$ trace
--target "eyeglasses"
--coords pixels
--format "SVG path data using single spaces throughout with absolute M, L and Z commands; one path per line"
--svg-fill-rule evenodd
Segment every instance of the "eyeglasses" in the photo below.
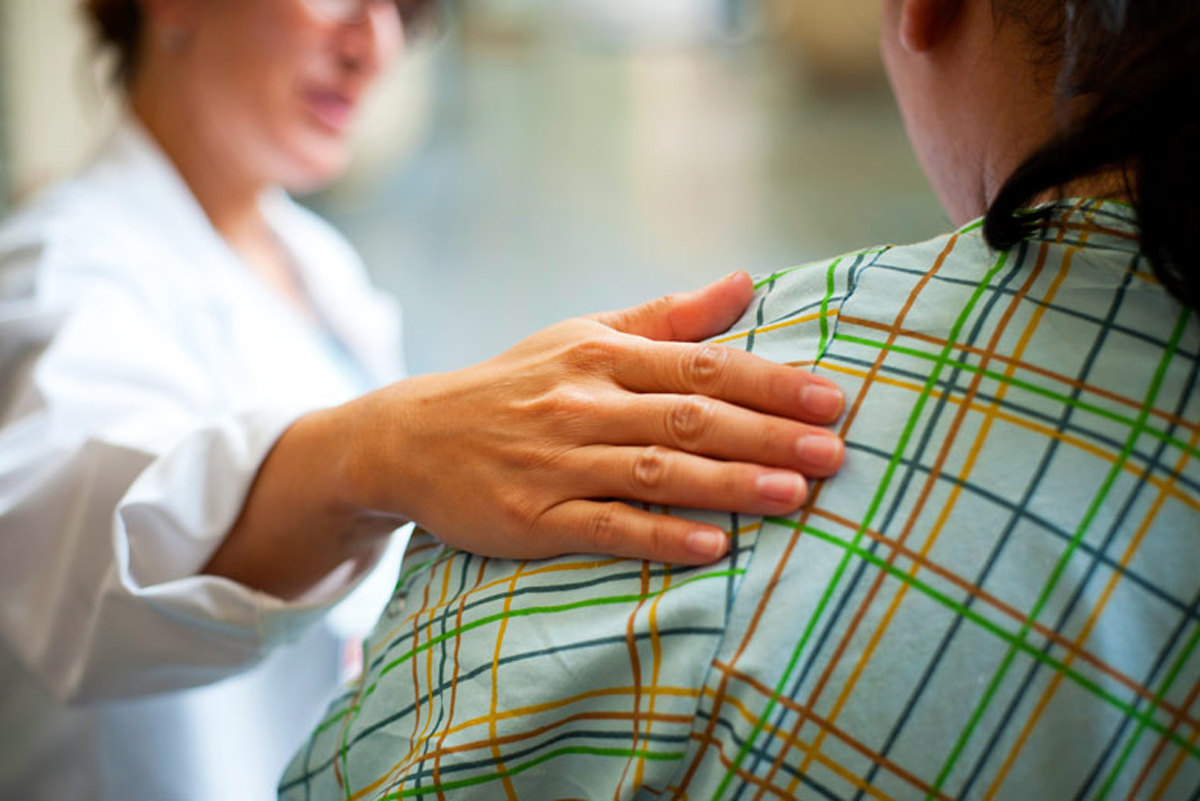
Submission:
M 303 0 L 304 4 L 314 13 L 331 21 L 346 24 L 360 24 L 367 21 L 371 6 L 375 5 L 395 7 L 405 25 L 410 24 L 431 4 L 431 0 Z

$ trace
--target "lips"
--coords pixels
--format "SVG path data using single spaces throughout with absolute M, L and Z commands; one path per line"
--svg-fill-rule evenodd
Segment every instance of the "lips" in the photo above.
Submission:
M 323 88 L 310 88 L 304 94 L 305 105 L 314 119 L 323 126 L 333 132 L 340 134 L 346 132 L 352 122 L 357 102 L 348 95 L 337 91 Z

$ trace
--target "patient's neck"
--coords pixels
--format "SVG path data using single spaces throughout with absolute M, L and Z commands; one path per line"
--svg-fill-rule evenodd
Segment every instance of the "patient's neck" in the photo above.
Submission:
M 1070 121 L 1087 112 L 1090 98 L 1063 99 L 1056 90 L 1061 65 L 1047 60 L 1024 26 L 997 16 L 989 3 L 962 4 L 957 14 L 926 49 L 914 50 L 885 38 L 884 50 L 915 148 L 925 170 L 953 222 L 960 225 L 984 215 L 1011 176 Z M 1128 198 L 1128 190 L 1119 170 L 1080 178 L 1031 199 L 1035 204 L 1067 197 Z

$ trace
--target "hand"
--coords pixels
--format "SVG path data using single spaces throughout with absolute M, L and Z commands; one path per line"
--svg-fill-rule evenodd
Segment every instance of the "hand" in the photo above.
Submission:
M 464 371 L 405 380 L 342 407 L 351 488 L 363 508 L 415 521 L 454 546 L 486 555 L 532 559 L 571 552 L 601 553 L 682 563 L 706 563 L 726 553 L 728 539 L 720 530 L 639 509 L 612 499 L 763 514 L 787 514 L 801 506 L 807 491 L 804 476 L 826 476 L 839 469 L 844 453 L 840 439 L 812 425 L 834 422 L 844 403 L 837 386 L 804 371 L 777 365 L 741 351 L 715 345 L 683 344 L 723 332 L 740 316 L 754 293 L 748 276 L 740 272 L 697 292 L 664 298 L 627 311 L 570 320 L 536 334 L 500 356 Z

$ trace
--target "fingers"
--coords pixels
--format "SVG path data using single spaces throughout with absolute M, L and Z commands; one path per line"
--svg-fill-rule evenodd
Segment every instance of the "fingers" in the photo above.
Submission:
M 699 394 L 741 406 L 816 424 L 829 424 L 839 417 L 844 405 L 844 395 L 836 384 L 803 370 L 773 363 L 749 353 L 720 345 L 704 344 L 632 343 L 633 357 L 613 360 L 614 379 L 633 392 L 650 393 Z
M 663 297 L 630 309 L 597 315 L 592 318 L 621 332 L 655 340 L 692 342 L 722 333 L 738 320 L 753 297 L 753 283 L 745 271 L 739 271 L 701 289 Z
M 699 395 L 621 395 L 616 398 L 617 408 L 610 414 L 593 414 L 596 425 L 593 435 L 599 440 L 614 445 L 656 445 L 722 460 L 746 462 L 797 470 L 810 477 L 827 477 L 840 470 L 845 454 L 841 439 L 823 429 L 782 418 L 760 413 Z
M 564 503 L 546 512 L 539 521 L 537 538 L 555 542 L 554 555 L 571 552 L 600 554 L 681 564 L 706 564 L 724 556 L 729 550 L 729 536 L 719 529 L 683 519 L 632 508 L 624 503 L 576 500 Z
M 797 511 L 807 496 L 808 488 L 804 477 L 796 472 L 738 462 L 724 462 L 657 446 L 644 447 L 596 447 L 579 452 L 569 468 L 586 497 L 609 497 L 674 507 L 686 507 L 761 515 L 784 515 Z

